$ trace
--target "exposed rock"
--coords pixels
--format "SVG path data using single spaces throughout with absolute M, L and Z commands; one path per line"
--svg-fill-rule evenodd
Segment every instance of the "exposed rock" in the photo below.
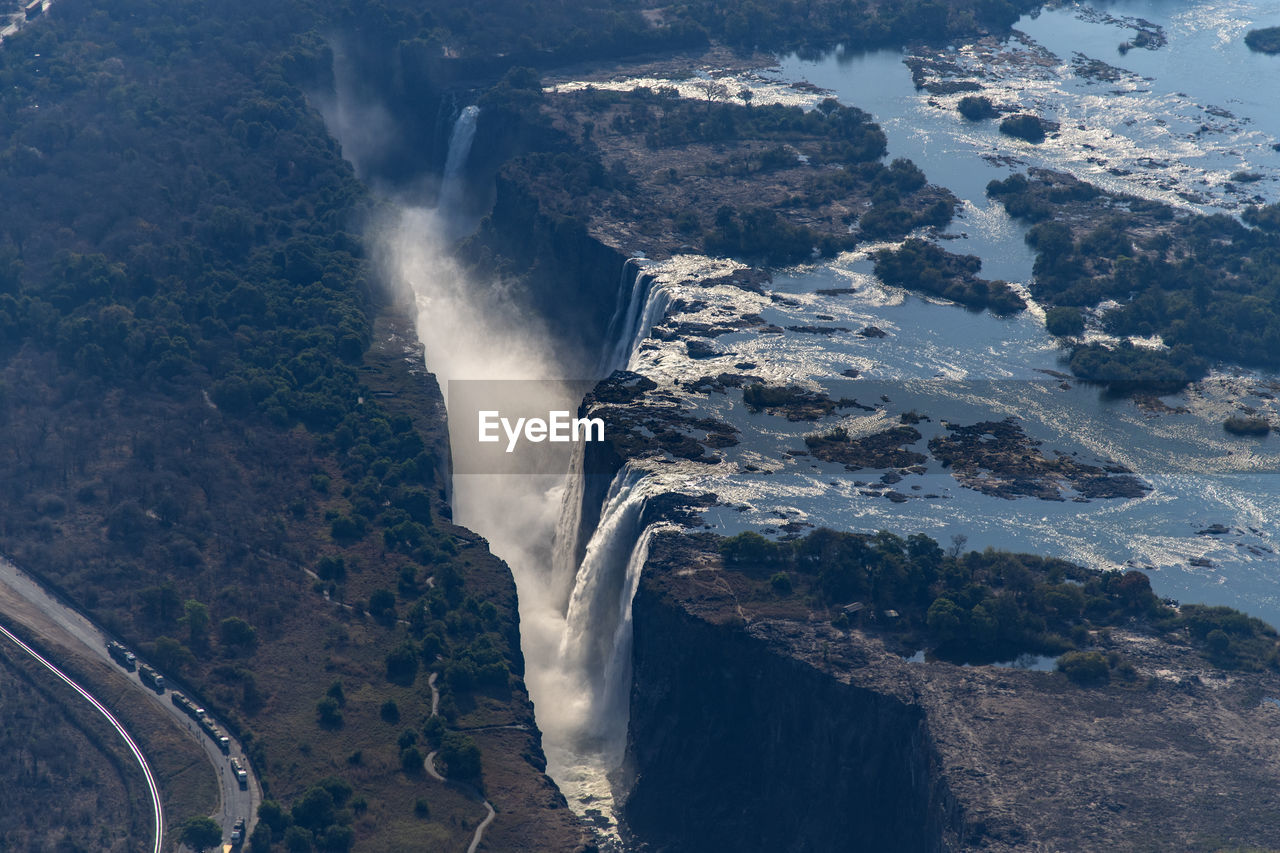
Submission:
M 899 426 L 862 438 L 850 439 L 846 430 L 839 427 L 825 433 L 806 436 L 805 442 L 813 456 L 825 461 L 843 464 L 847 470 L 854 471 L 864 468 L 904 468 L 928 461 L 925 455 L 906 448 L 921 439 L 921 433 L 911 427 Z M 899 474 L 895 480 L 882 480 L 888 484 L 902 479 Z
M 1027 437 L 1015 418 L 995 422 L 983 422 L 969 426 L 946 424 L 949 435 L 935 437 L 928 442 L 931 453 L 946 466 L 950 467 L 955 478 L 963 485 L 989 495 L 1011 499 L 1026 496 L 1049 500 L 1064 500 L 1063 489 L 1072 489 L 1087 498 L 1138 498 L 1149 492 L 1150 488 L 1125 467 L 1113 464 L 1101 466 L 1087 465 L 1060 453 L 1053 460 L 1043 456 L 1037 449 L 1041 444 Z
M 856 408 L 871 412 L 875 409 L 860 404 L 854 399 L 842 398 L 836 402 L 823 392 L 792 386 L 783 387 L 755 384 L 746 388 L 743 395 L 744 403 L 754 411 L 765 411 L 772 415 L 785 416 L 789 421 L 816 420 L 831 415 L 838 409 Z
M 840 332 L 850 332 L 851 330 L 845 327 L 833 326 L 801 325 L 792 325 L 785 327 L 790 331 L 809 334 L 830 335 Z

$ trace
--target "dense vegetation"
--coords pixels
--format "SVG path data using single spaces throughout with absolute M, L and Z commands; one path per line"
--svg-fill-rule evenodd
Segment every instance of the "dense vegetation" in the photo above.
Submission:
M 1046 310 L 1046 328 L 1051 334 L 1061 337 L 1081 336 L 1085 329 L 1085 322 L 1083 314 L 1079 308 L 1070 306 L 1056 306 Z
M 269 792 L 295 810 L 334 768 L 359 789 L 343 819 L 324 823 L 297 819 L 273 838 L 293 850 L 349 850 L 356 838 L 389 839 L 417 826 L 415 838 L 447 846 L 481 811 L 462 794 L 436 787 L 430 817 L 398 803 L 420 776 L 403 768 L 402 731 L 378 720 L 378 707 L 394 699 L 417 727 L 431 701 L 422 670 L 440 672 L 442 730 L 423 732 L 424 743 L 453 744 L 459 770 L 481 783 L 481 757 L 451 733 L 460 717 L 487 723 L 519 689 L 520 662 L 509 576 L 478 542 L 449 524 L 439 482 L 438 425 L 377 403 L 366 354 L 379 305 L 356 234 L 370 202 L 301 90 L 326 55 L 308 29 L 323 20 L 310 2 L 226 3 L 214 15 L 201 3 L 128 0 L 105 7 L 66 0 L 0 49 L 0 193 L 9 200 L 0 213 L 0 417 L 8 438 L 0 454 L 3 551 L 58 585 L 240 734 Z M 359 691 L 334 735 L 312 710 L 338 673 Z
M 1046 133 L 1042 122 L 1037 116 L 1026 114 L 1019 114 L 1006 117 L 999 125 L 1000 132 L 1031 143 L 1036 144 L 1045 141 Z
M 1207 373 L 1207 364 L 1195 356 L 1190 347 L 1183 345 L 1167 350 L 1136 346 L 1126 340 L 1115 346 L 1088 344 L 1076 347 L 1071 353 L 1068 363 L 1073 373 L 1087 381 L 1107 386 L 1112 391 L 1124 394 L 1147 391 L 1170 393 L 1180 390 L 1188 384 L 1204 377 Z
M 836 163 L 848 166 L 879 160 L 886 152 L 886 136 L 869 114 L 855 107 L 841 105 L 834 99 L 827 99 L 816 109 L 807 111 L 797 107 L 777 104 L 755 105 L 728 101 L 728 92 L 717 92 L 715 84 L 708 84 L 706 100 L 683 98 L 668 90 L 637 89 L 631 92 L 595 91 L 584 96 L 583 105 L 595 109 L 611 103 L 626 103 L 627 115 L 615 117 L 614 124 L 624 130 L 643 133 L 647 145 L 652 148 L 668 147 L 696 142 L 720 142 L 738 139 L 789 141 L 798 138 L 814 138 L 822 141 L 819 155 L 813 159 L 820 163 Z M 794 154 L 786 160 L 794 162 Z
M 955 661 L 986 662 L 1011 658 L 1023 653 L 1057 654 L 1090 648 L 1098 631 L 1114 626 L 1134 627 L 1160 635 L 1179 635 L 1196 647 L 1212 664 L 1226 668 L 1280 668 L 1280 635 L 1264 623 L 1229 608 L 1186 605 L 1178 609 L 1166 605 L 1152 591 L 1147 576 L 1140 572 L 1097 572 L 1057 559 L 994 551 L 961 553 L 962 538 L 946 551 L 924 533 L 903 538 L 884 531 L 873 536 L 820 529 L 794 541 L 774 542 L 752 531 L 721 540 L 720 550 L 727 567 L 760 578 L 769 578 L 779 594 L 806 593 L 815 605 L 832 608 L 837 626 L 846 626 L 852 617 L 897 635 L 904 646 L 931 648 L 938 656 Z M 1082 669 L 1081 680 L 1099 675 L 1086 658 L 1068 658 L 1065 669 Z M 844 610 L 856 602 L 865 605 L 851 616 Z
M 1245 43 L 1252 50 L 1268 54 L 1275 54 L 1280 53 L 1280 27 L 1268 27 L 1249 30 L 1245 37 Z
M 577 121 L 580 140 L 562 132 L 537 108 L 548 100 L 531 73 L 505 87 L 499 106 L 505 116 L 504 131 L 531 139 L 533 150 L 506 163 L 499 180 L 500 206 L 486 228 L 509 216 L 508 234 L 479 240 L 510 255 L 551 245 L 573 254 L 577 237 L 588 232 L 594 211 L 607 210 L 615 217 L 646 222 L 648 232 L 666 227 L 710 253 L 781 265 L 836 254 L 860 240 L 899 238 L 918 228 L 946 226 L 954 212 L 955 200 L 948 192 L 929 186 L 922 171 L 907 159 L 884 163 L 886 136 L 864 111 L 827 99 L 812 110 L 776 105 L 756 105 L 708 80 L 705 99 L 682 98 L 672 89 L 621 91 L 591 90 L 558 97 L 550 107 L 564 122 Z M 707 193 L 722 192 L 725 204 L 700 192 L 696 205 L 677 193 L 668 208 L 655 208 L 654 198 L 692 175 L 702 179 Z M 754 176 L 779 173 L 789 192 L 765 204 L 747 188 Z M 793 221 L 796 217 L 812 222 L 815 209 L 833 203 L 841 205 L 842 219 L 826 229 Z M 639 168 L 625 150 L 641 142 L 652 160 Z M 523 215 L 525 208 L 536 208 L 536 215 Z
M 878 251 L 875 255 L 875 273 L 884 283 L 948 299 L 975 310 L 989 309 L 996 314 L 1008 314 L 1023 310 L 1027 305 L 1004 281 L 979 279 L 976 274 L 981 270 L 981 259 L 971 255 L 961 256 L 946 252 L 933 244 L 915 238 L 907 240 L 899 249 Z
M 962 116 L 970 121 L 980 121 L 984 119 L 995 117 L 998 113 L 990 99 L 984 96 L 969 96 L 961 97 L 956 109 Z
M 1072 366 L 1084 377 L 1131 388 L 1148 378 L 1153 386 L 1182 385 L 1203 375 L 1209 362 L 1219 360 L 1272 369 L 1280 365 L 1280 223 L 1280 205 L 1246 207 L 1240 221 L 1228 216 L 1179 213 L 1157 202 L 1107 193 L 1065 175 L 1038 171 L 1030 177 L 1019 175 L 989 184 L 987 193 L 1001 202 L 1012 215 L 1032 225 L 1026 240 L 1036 251 L 1032 292 L 1050 306 L 1086 308 L 1111 299 L 1121 303 L 1102 317 L 1103 329 L 1119 336 L 1161 336 L 1168 350 L 1091 346 L 1075 353 Z M 1074 322 L 1058 328 L 1068 331 L 1078 327 Z
M 702 26 L 715 37 L 737 46 L 774 49 L 797 49 L 841 45 L 848 47 L 898 45 L 917 41 L 942 42 L 954 37 L 969 36 L 985 31 L 1006 31 L 1021 14 L 1040 5 L 1020 0 L 958 0 L 946 3 L 935 0 L 910 0 L 895 2 L 826 0 L 767 2 L 748 0 L 727 3 L 716 0 L 696 0 L 680 8 L 682 13 Z
M 1267 436 L 1271 430 L 1271 423 L 1265 417 L 1232 415 L 1224 421 L 1223 427 L 1226 432 L 1235 435 L 1258 436 Z

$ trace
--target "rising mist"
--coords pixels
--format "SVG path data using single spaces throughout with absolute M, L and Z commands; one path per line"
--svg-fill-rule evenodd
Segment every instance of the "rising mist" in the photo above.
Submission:
M 630 667 L 630 605 L 646 550 L 641 522 L 646 490 L 640 473 L 625 469 L 616 477 L 580 565 L 576 557 L 582 501 L 582 455 L 547 445 L 525 445 L 505 459 L 475 458 L 473 407 L 449 404 L 453 519 L 488 539 L 492 551 L 510 565 L 518 591 L 526 681 L 542 734 L 549 772 L 578 811 L 587 803 L 612 817 L 609 775 L 620 766 L 625 744 Z M 578 350 L 555 341 L 547 326 L 506 282 L 473 280 L 454 258 L 450 247 L 476 225 L 452 211 L 465 209 L 466 163 L 480 111 L 470 105 L 455 113 L 441 185 L 408 192 L 383 189 L 379 213 L 366 225 L 365 236 L 382 278 L 391 293 L 413 307 L 426 362 L 450 401 L 461 384 L 473 395 L 478 387 L 489 395 L 487 406 L 501 411 L 578 410 L 585 379 L 594 380 L 627 362 L 651 300 L 637 264 L 618 284 L 618 305 L 604 352 L 586 366 L 569 354 Z M 353 87 L 344 83 L 337 62 L 335 95 L 318 100 L 329 126 L 360 173 L 362 156 L 374 156 L 365 116 L 386 127 L 376 106 L 348 104 Z

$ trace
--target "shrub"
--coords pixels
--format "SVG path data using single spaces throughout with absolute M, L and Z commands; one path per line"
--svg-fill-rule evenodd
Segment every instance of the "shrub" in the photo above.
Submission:
M 480 749 L 470 737 L 452 731 L 444 737 L 440 755 L 447 769 L 447 774 L 449 778 L 475 782 L 479 781 L 482 770 Z
M 344 724 L 344 719 L 338 703 L 334 698 L 326 696 L 316 704 L 317 720 L 322 727 L 333 729 L 339 728 Z
M 1099 652 L 1067 652 L 1058 659 L 1057 669 L 1064 674 L 1074 683 L 1083 686 L 1099 685 L 1108 683 L 1110 679 L 1110 669 L 1105 658 Z
M 1272 427 L 1267 419 L 1260 417 L 1250 417 L 1234 415 L 1227 418 L 1223 424 L 1224 431 L 1234 435 L 1261 436 L 1268 435 Z
M 1041 120 L 1037 116 L 1026 114 L 1019 114 L 1007 117 L 1001 122 L 999 128 L 1002 133 L 1035 144 L 1043 142 L 1046 137 L 1044 126 Z
M 1049 308 L 1046 313 L 1046 327 L 1051 334 L 1061 337 L 1072 336 L 1077 336 L 1083 333 L 1085 326 L 1084 317 L 1079 308 L 1067 306 Z
M 996 116 L 998 114 L 991 101 L 985 96 L 970 96 L 962 97 L 957 107 L 959 113 L 965 118 L 971 121 L 979 121 Z
M 384 588 L 378 588 L 371 594 L 368 604 L 368 612 L 377 621 L 390 624 L 395 621 L 395 596 L 393 592 Z
M 410 643 L 406 642 L 388 654 L 385 660 L 387 681 L 404 686 L 411 686 L 415 679 L 418 669 L 418 656 L 416 648 Z
M 208 817 L 195 817 L 183 822 L 179 837 L 182 843 L 195 850 L 200 851 L 220 844 L 222 840 L 222 832 L 217 823 Z
M 347 571 L 345 560 L 341 557 L 331 555 L 320 558 L 317 562 L 315 571 L 320 580 L 341 582 L 345 579 Z
M 402 751 L 400 756 L 401 768 L 406 774 L 415 775 L 422 772 L 424 768 L 424 757 L 416 746 L 410 746 Z
M 229 617 L 220 623 L 219 638 L 223 647 L 241 654 L 250 652 L 257 646 L 257 633 L 255 628 L 239 617 Z

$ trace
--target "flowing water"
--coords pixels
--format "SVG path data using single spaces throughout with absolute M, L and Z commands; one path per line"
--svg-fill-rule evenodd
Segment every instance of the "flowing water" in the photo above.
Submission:
M 630 606 L 652 531 L 641 529 L 645 500 L 663 491 L 715 492 L 721 501 L 703 517 L 707 526 L 730 534 L 748 528 L 776 534 L 822 524 L 846 530 L 964 535 L 970 547 L 997 547 L 1060 555 L 1097 567 L 1144 567 L 1162 595 L 1232 605 L 1280 624 L 1280 485 L 1278 440 L 1231 439 L 1219 424 L 1240 400 L 1276 417 L 1279 386 L 1271 376 L 1222 371 L 1159 411 L 1106 397 L 1059 376 L 1061 352 L 1045 329 L 1039 308 L 1003 319 L 903 293 L 876 282 L 865 249 L 822 264 L 778 272 L 766 292 L 697 282 L 737 268 L 731 261 L 683 256 L 656 263 L 634 258 L 622 271 L 606 344 L 593 370 L 601 376 L 623 365 L 652 378 L 693 413 L 725 420 L 739 429 L 741 441 L 715 464 L 633 462 L 616 475 L 581 561 L 576 553 L 582 521 L 583 457 L 567 457 L 568 476 L 532 476 L 518 469 L 454 475 L 455 519 L 485 536 L 512 568 L 519 590 L 526 673 L 552 774 L 574 809 L 613 829 L 609 774 L 622 760 L 630 679 Z M 986 182 L 1035 165 L 1061 169 L 1107 187 L 1205 211 L 1236 211 L 1246 201 L 1279 199 L 1274 145 L 1280 138 L 1280 87 L 1256 84 L 1280 70 L 1280 59 L 1250 54 L 1241 42 L 1248 25 L 1280 23 L 1280 2 L 1149 2 L 1111 3 L 1102 11 L 1072 4 L 1022 20 L 1014 37 L 909 57 L 897 52 L 835 53 L 818 61 L 781 56 L 777 67 L 735 77 L 733 89 L 750 86 L 760 102 L 816 103 L 824 95 L 789 86 L 802 79 L 872 113 L 888 134 L 890 155 L 908 157 L 964 201 L 945 248 L 982 257 L 985 275 L 1026 287 L 1033 259 L 1020 226 L 984 197 Z M 876 471 L 852 472 L 803 454 L 805 434 L 840 423 L 855 435 L 883 430 L 909 410 L 924 415 L 918 450 L 949 421 L 962 424 L 1016 416 L 1046 454 L 1059 450 L 1089 463 L 1123 463 L 1151 487 L 1140 499 L 1003 499 L 969 489 L 937 462 L 889 487 Z M 446 384 L 470 380 L 546 379 L 576 373 L 500 283 L 469 282 L 450 261 L 442 212 L 406 207 L 375 231 L 386 275 L 416 296 L 428 367 Z M 738 389 L 692 393 L 682 383 L 751 362 L 753 375 L 857 399 L 862 406 L 812 425 L 746 409 Z M 953 109 L 960 95 L 917 90 L 905 59 L 921 68 L 924 83 L 976 82 L 991 99 L 1058 121 L 1060 131 L 1041 147 L 1000 136 L 993 123 L 968 124 Z M 767 335 L 752 327 L 703 341 L 721 354 L 693 359 L 682 340 L 647 340 L 651 326 L 674 319 L 724 323 L 753 313 L 787 332 Z M 440 199 L 444 214 L 456 195 L 479 113 L 467 107 L 455 121 Z M 536 382 L 535 402 L 574 409 L 580 390 Z M 1156 50 L 1116 48 L 1153 24 L 1168 44 Z M 690 81 L 620 80 L 607 86 L 675 84 L 701 96 Z M 463 428 L 450 407 L 457 468 Z M 1262 173 L 1257 181 L 1231 180 L 1239 172 Z M 496 399 L 495 409 L 529 401 Z M 869 325 L 885 337 L 859 335 Z

